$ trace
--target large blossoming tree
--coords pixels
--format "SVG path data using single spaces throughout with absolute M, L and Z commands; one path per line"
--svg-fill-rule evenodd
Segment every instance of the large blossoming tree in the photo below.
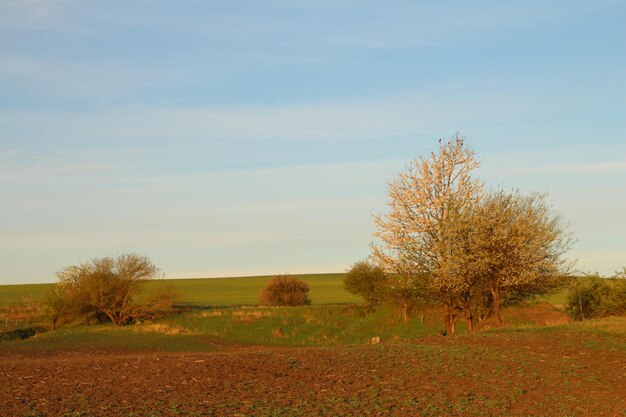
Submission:
M 475 321 L 494 317 L 497 323 L 501 323 L 500 305 L 555 290 L 568 269 L 564 256 L 572 242 L 558 215 L 554 214 L 542 195 L 524 196 L 518 192 L 508 193 L 501 191 L 485 192 L 481 181 L 473 175 L 480 164 L 473 150 L 458 136 L 440 143 L 439 149 L 413 161 L 388 184 L 388 213 L 375 217 L 377 243 L 372 244 L 372 259 L 391 274 L 391 286 L 395 289 L 415 289 L 419 297 L 443 306 L 447 334 L 454 335 L 456 322 L 459 317 L 467 318 L 469 330 L 473 332 Z

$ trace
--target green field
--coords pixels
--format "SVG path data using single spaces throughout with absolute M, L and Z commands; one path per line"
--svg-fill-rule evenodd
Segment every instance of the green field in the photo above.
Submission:
M 131 326 L 117 327 L 111 324 L 70 326 L 41 334 L 26 340 L 0 344 L 0 350 L 41 351 L 62 351 L 73 350 L 88 351 L 100 349 L 111 350 L 146 350 L 185 351 L 212 350 L 219 345 L 316 346 L 341 346 L 366 344 L 374 335 L 386 340 L 399 340 L 436 334 L 436 328 L 429 323 L 422 323 L 417 318 L 404 322 L 389 308 L 382 308 L 372 313 L 366 313 L 362 307 L 353 306 L 318 306 L 275 308 L 254 307 L 205 309 L 178 314 L 167 318 L 135 324 Z
M 167 279 L 162 282 L 175 288 L 179 296 L 179 303 L 197 306 L 249 306 L 258 304 L 261 290 L 268 280 L 275 276 L 252 276 L 248 277 L 220 278 Z M 304 274 L 296 276 L 309 284 L 310 290 L 310 296 L 313 305 L 359 303 L 361 299 L 344 290 L 342 282 L 344 273 L 332 273 L 328 274 Z M 0 307 L 18 303 L 29 297 L 42 298 L 53 284 L 29 284 L 25 285 L 0 285 Z M 566 301 L 566 291 L 564 290 L 554 294 L 539 299 L 555 305 L 564 305 Z M 161 281 L 153 281 L 148 283 L 149 286 L 159 285 Z
M 212 350 L 217 346 L 243 345 L 286 346 L 350 346 L 367 344 L 375 335 L 390 343 L 437 335 L 444 327 L 441 307 L 427 310 L 423 322 L 419 314 L 415 314 L 407 321 L 402 320 L 400 311 L 390 306 L 382 306 L 374 311 L 368 311 L 364 306 L 354 305 L 318 305 L 298 307 L 227 307 L 207 308 L 183 312 L 161 319 L 137 323 L 131 326 L 117 327 L 111 324 L 91 325 L 69 325 L 55 331 L 41 334 L 26 340 L 0 344 L 0 350 L 41 352 L 74 350 L 87 351 L 102 349 L 119 351 L 130 350 L 192 351 Z M 571 321 L 566 314 L 545 302 L 511 307 L 503 309 L 503 316 L 509 329 L 543 329 L 544 325 L 559 326 Z M 467 335 L 467 327 L 464 319 L 457 322 L 457 335 Z
M 179 279 L 167 279 L 162 282 L 175 288 L 180 297 L 180 303 L 197 306 L 227 306 L 258 305 L 261 290 L 268 280 L 275 276 L 252 276 L 250 277 Z M 360 302 L 360 299 L 344 290 L 342 285 L 343 273 L 333 274 L 305 274 L 296 276 L 309 284 L 310 290 L 309 294 L 314 305 L 327 304 L 343 304 Z M 29 285 L 6 285 L 0 286 L 0 307 L 18 303 L 28 297 L 41 298 L 54 284 L 31 284 Z M 153 281 L 148 283 L 149 286 L 159 285 L 162 281 Z
M 52 288 L 53 284 L 25 284 L 21 285 L 0 285 L 0 307 L 16 304 L 28 298 L 32 298 L 39 299 L 43 298 L 47 291 L 48 291 Z
M 127 343 L 137 343 L 141 346 L 152 346 L 154 342 L 165 350 L 170 341 L 179 348 L 194 350 L 218 340 L 225 343 L 304 346 L 309 345 L 341 345 L 362 344 L 374 336 L 390 339 L 414 338 L 438 333 L 443 326 L 440 312 L 430 311 L 424 324 L 415 318 L 408 322 L 400 322 L 396 311 L 389 307 L 380 308 L 377 312 L 365 314 L 360 305 L 362 300 L 343 289 L 343 274 L 310 274 L 297 276 L 309 284 L 312 303 L 311 307 L 263 309 L 258 307 L 260 291 L 273 276 L 259 276 L 228 278 L 174 279 L 148 282 L 148 286 L 172 285 L 179 295 L 178 304 L 201 308 L 196 310 L 166 318 L 150 325 L 132 326 L 127 329 L 116 329 L 109 326 L 82 326 L 35 338 L 24 346 L 37 347 L 39 342 L 49 346 L 60 345 L 82 346 L 86 344 L 113 343 L 124 349 Z M 51 325 L 42 318 L 31 320 L 35 315 L 11 316 L 11 305 L 18 305 L 27 298 L 41 299 L 53 284 L 22 285 L 0 286 L 0 325 L 6 330 L 22 327 L 26 328 L 36 324 L 47 328 Z M 561 307 L 565 303 L 566 290 L 538 300 L 544 306 L 505 309 L 507 323 L 515 326 L 541 324 L 562 323 L 564 314 L 553 306 Z M 461 319 L 456 327 L 459 334 L 465 333 L 465 324 Z M 132 332 L 133 338 L 122 337 L 126 332 Z
M 264 285 L 275 276 L 253 276 L 249 277 L 190 279 L 180 279 L 164 280 L 167 284 L 172 285 L 179 293 L 181 303 L 197 306 L 229 306 L 258 305 L 261 291 Z M 338 273 L 334 274 L 317 274 L 295 275 L 300 279 L 306 282 L 310 288 L 309 295 L 314 305 L 329 304 L 343 304 L 359 302 L 359 298 L 349 293 L 343 289 L 342 279 L 344 274 Z M 157 283 L 149 283 L 153 286 Z

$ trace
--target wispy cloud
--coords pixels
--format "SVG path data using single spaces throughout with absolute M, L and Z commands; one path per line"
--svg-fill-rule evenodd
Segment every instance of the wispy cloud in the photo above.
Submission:
M 30 148 L 20 149 L 0 149 L 0 182 L 13 183 L 18 182 L 23 183 L 44 181 L 44 182 L 75 178 L 98 174 L 111 173 L 120 169 L 120 165 L 109 161 L 104 161 L 96 159 L 97 152 L 80 152 L 82 153 L 63 151 L 50 152 L 42 151 L 34 151 Z
M 42 141 L 54 138 L 61 147 L 66 142 L 74 142 L 79 137 L 89 138 L 92 143 L 149 143 L 153 145 L 175 139 L 179 143 L 213 140 L 238 140 L 258 141 L 270 139 L 305 140 L 370 139 L 449 131 L 451 126 L 455 129 L 473 129 L 486 126 L 495 127 L 525 119 L 542 119 L 559 108 L 559 103 L 549 99 L 539 102 L 520 91 L 522 87 L 513 85 L 503 90 L 482 90 L 484 85 L 471 84 L 453 87 L 439 86 L 399 95 L 388 95 L 297 104 L 255 106 L 185 107 L 163 106 L 137 106 L 91 111 L 6 111 L 0 114 L 0 125 L 25 137 L 15 137 L 14 142 Z
M 495 1 L 485 8 L 461 3 L 453 5 L 406 3 L 400 7 L 369 2 L 303 3 L 279 3 L 268 8 L 265 4 L 243 8 L 207 3 L 194 4 L 194 14 L 184 14 L 180 7 L 165 8 L 166 13 L 147 10 L 143 3 L 123 2 L 114 7 L 79 1 L 8 0 L 0 4 L 0 31 L 7 33 L 6 39 L 22 39 L 23 31 L 55 30 L 60 32 L 72 30 L 90 31 L 71 38 L 50 38 L 51 45 L 66 44 L 66 48 L 41 49 L 19 48 L 20 43 L 7 41 L 0 62 L 0 76 L 28 91 L 29 84 L 36 83 L 32 88 L 55 98 L 89 98 L 99 100 L 115 97 L 133 101 L 146 86 L 154 88 L 175 85 L 184 92 L 187 84 L 204 84 L 212 78 L 229 80 L 232 73 L 265 68 L 296 68 L 301 72 L 311 65 L 321 70 L 329 64 L 352 72 L 363 64 L 361 53 L 376 50 L 405 51 L 479 39 L 501 31 L 542 25 L 547 27 L 568 18 L 590 12 L 584 2 L 535 2 L 522 5 Z M 164 46 L 157 51 L 145 47 L 134 39 L 144 37 Z M 608 1 L 593 7 L 616 7 Z
M 310 54 L 312 50 L 336 49 L 396 49 L 439 44 L 462 38 L 466 40 L 474 36 L 481 36 L 495 29 L 527 27 L 552 24 L 569 16 L 617 6 L 615 1 L 598 1 L 592 6 L 583 1 L 526 2 L 522 4 L 498 2 L 490 2 L 487 7 L 478 7 L 461 2 L 442 4 L 421 2 L 403 3 L 401 7 L 392 4 L 353 0 L 338 2 L 296 2 L 268 1 L 260 5 L 241 8 L 210 4 L 197 5 L 194 17 L 179 20 L 158 16 L 146 16 L 145 8 L 133 8 L 122 14 L 108 14 L 108 19 L 125 27 L 140 27 L 145 30 L 155 30 L 194 36 L 223 45 L 228 44 L 233 54 L 245 53 L 251 45 L 263 45 L 263 53 L 284 52 L 287 48 L 295 53 L 291 58 Z M 285 56 L 281 53 L 275 56 Z
M 9 182 L 18 181 L 45 181 L 56 180 L 64 178 L 68 179 L 93 174 L 107 173 L 114 172 L 118 166 L 111 164 L 69 163 L 68 162 L 52 164 L 48 163 L 27 167 L 28 166 L 6 164 L 0 167 L 0 182 L 4 181 Z
M 86 3 L 82 0 L 3 0 L 0 4 L 0 25 L 3 30 L 27 30 L 61 32 L 79 32 L 86 33 L 86 25 L 80 28 L 71 21 L 68 17 L 68 11 L 79 6 L 82 3 Z
M 0 82 L 4 82 L 11 89 L 19 88 L 23 93 L 36 94 L 51 98 L 59 98 L 63 100 L 91 99 L 93 104 L 131 96 L 137 91 L 147 87 L 157 85 L 167 78 L 170 82 L 182 79 L 182 74 L 163 68 L 159 68 L 127 65 L 121 66 L 110 63 L 91 63 L 79 62 L 57 57 L 38 57 L 5 53 L 0 56 Z
M 581 173 L 587 173 L 591 174 L 596 173 L 626 172 L 626 161 L 608 161 L 606 162 L 570 164 L 562 164 L 554 163 L 549 165 L 527 166 L 516 166 L 505 168 L 500 168 L 495 171 L 503 173 L 503 172 L 518 174 L 558 174 Z

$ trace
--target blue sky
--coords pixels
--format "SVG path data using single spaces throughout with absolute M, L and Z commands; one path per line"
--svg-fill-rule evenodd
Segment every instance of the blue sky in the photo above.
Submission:
M 133 251 L 149 255 L 168 277 L 190 277 L 342 271 L 369 254 L 374 214 L 385 210 L 386 182 L 409 161 L 460 130 L 483 161 L 479 174 L 488 186 L 548 193 L 555 209 L 568 221 L 578 241 L 570 253 L 580 269 L 609 275 L 626 264 L 626 5 L 621 1 L 432 2 L 420 1 L 162 1 L 4 0 L 0 2 L 0 283 L 52 282 L 58 269 L 91 258 Z

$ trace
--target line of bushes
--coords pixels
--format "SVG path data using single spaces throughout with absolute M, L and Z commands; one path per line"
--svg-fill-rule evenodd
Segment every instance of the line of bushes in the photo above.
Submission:
M 566 310 L 574 319 L 581 320 L 611 316 L 621 316 L 626 315 L 626 267 L 621 272 L 617 272 L 612 278 L 605 278 L 596 274 L 583 277 L 569 277 L 569 291 Z M 348 291 L 363 298 L 368 309 L 373 310 L 378 304 L 389 303 L 398 307 L 402 310 L 404 319 L 407 320 L 412 311 L 427 308 L 429 304 L 419 291 L 407 291 L 406 287 L 395 287 L 390 285 L 388 276 L 383 269 L 366 261 L 359 261 L 353 265 L 344 277 L 344 288 Z M 563 286 L 567 282 L 567 278 L 562 278 Z M 515 303 L 516 299 L 512 299 L 507 305 Z M 524 301 L 529 297 L 523 297 L 518 301 Z

